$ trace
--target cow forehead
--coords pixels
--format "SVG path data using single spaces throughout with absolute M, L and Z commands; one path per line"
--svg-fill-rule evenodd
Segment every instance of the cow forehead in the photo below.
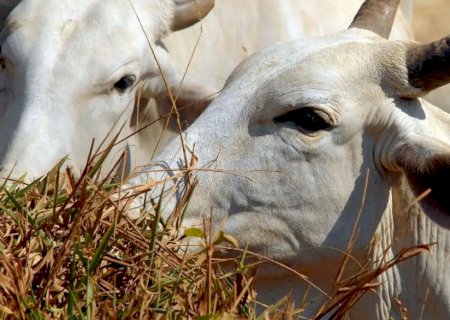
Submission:
M 116 14 L 121 7 L 124 8 L 125 2 L 118 0 L 111 0 L 104 3 L 102 10 L 98 10 L 100 1 L 96 0 L 91 1 L 87 0 L 74 1 L 62 0 L 49 0 L 45 1 L 39 0 L 30 1 L 24 0 L 17 6 L 8 19 L 8 21 L 19 21 L 21 26 L 26 28 L 51 26 L 52 27 L 60 26 L 68 21 L 76 20 L 83 21 L 88 25 L 91 21 L 86 18 L 93 19 L 106 19 L 107 15 Z M 109 16 L 112 18 L 115 16 Z
M 312 39 L 304 39 L 292 41 L 270 47 L 255 54 L 240 64 L 233 72 L 227 81 L 226 86 L 238 83 L 241 88 L 242 83 L 246 83 L 250 86 L 259 86 L 266 82 L 270 82 L 275 78 L 283 75 L 286 71 L 302 64 L 310 64 L 310 71 L 317 67 L 321 67 L 328 63 L 330 67 L 345 64 L 344 61 L 339 61 L 339 55 L 352 55 L 344 50 L 336 50 L 336 55 L 332 56 L 334 50 L 344 45 L 354 43 L 356 47 L 359 44 L 376 43 L 385 41 L 371 32 L 360 30 L 347 30 L 330 36 L 326 36 Z M 324 61 L 320 61 L 316 58 L 324 59 Z M 321 54 L 327 51 L 326 55 Z M 312 60 L 316 60 L 311 65 Z
M 169 30 L 172 14 L 172 1 L 162 1 L 148 0 L 144 6 L 140 1 L 134 1 L 138 3 L 132 6 L 128 0 L 82 0 L 78 1 L 64 0 L 36 0 L 28 1 L 24 0 L 12 12 L 2 33 L 2 40 L 19 29 L 28 42 L 38 42 L 46 46 L 46 42 L 41 41 L 43 37 L 47 40 L 65 42 L 75 39 L 80 42 L 84 39 L 94 38 L 98 41 L 102 41 L 102 36 L 127 34 L 131 40 L 141 28 L 133 7 L 136 11 L 150 40 L 156 40 L 154 36 L 164 35 Z M 115 37 L 107 37 L 109 42 Z
M 228 105 L 233 102 L 240 105 L 235 112 L 248 112 L 249 116 L 260 118 L 279 115 L 279 107 L 293 107 L 300 104 L 316 106 L 330 102 L 338 106 L 340 100 L 349 100 L 349 95 L 356 99 L 360 95 L 364 95 L 368 86 L 372 83 L 371 78 L 377 73 L 361 67 L 361 61 L 366 61 L 374 70 L 378 66 L 370 55 L 371 45 L 386 42 L 372 33 L 359 30 L 348 30 L 332 36 L 306 40 L 300 40 L 289 42 L 266 49 L 254 55 L 239 65 L 228 80 L 223 93 L 209 108 L 212 112 L 223 104 Z M 250 104 L 245 109 L 241 106 L 246 100 Z M 378 54 L 379 50 L 374 48 L 374 55 Z M 354 81 L 359 83 L 355 88 Z

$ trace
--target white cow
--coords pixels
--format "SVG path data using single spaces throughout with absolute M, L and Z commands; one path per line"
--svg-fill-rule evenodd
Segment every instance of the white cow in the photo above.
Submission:
M 71 164 L 77 169 L 84 168 L 93 138 L 96 149 L 111 130 L 108 141 L 125 125 L 119 140 L 133 132 L 130 126 L 136 93 L 142 89 L 141 94 L 145 99 L 167 95 L 166 84 L 175 94 L 184 75 L 169 65 L 167 52 L 157 43 L 169 33 L 192 25 L 209 12 L 213 5 L 213 0 L 200 0 L 196 2 L 189 0 L 114 0 L 108 1 L 94 0 L 22 0 L 22 1 L 1 1 L 0 11 L 6 12 L 18 2 L 4 23 L 1 35 L 2 83 L 0 99 L 0 163 L 3 177 L 13 169 L 18 176 L 26 172 L 31 178 L 45 173 L 62 157 L 69 155 Z M 213 93 L 197 83 L 186 78 L 178 100 L 188 104 Z M 164 114 L 170 111 L 170 107 L 159 112 Z M 161 76 L 161 72 L 165 75 L 166 83 Z M 121 143 L 120 150 L 127 144 Z
M 0 176 L 6 176 L 13 167 L 17 176 L 26 172 L 32 177 L 44 174 L 62 157 L 69 155 L 70 163 L 80 170 L 84 166 L 93 137 L 99 145 L 116 122 L 116 131 L 125 123 L 120 139 L 152 122 L 170 109 L 164 84 L 146 38 L 128 0 L 101 1 L 97 0 L 72 1 L 66 0 L 0 0 L 0 19 L 15 5 L 19 3 L 11 14 L 0 39 L 5 67 L 0 94 L 0 166 L 4 168 Z M 344 27 L 363 0 L 302 0 L 220 0 L 204 22 L 201 34 L 200 25 L 172 34 L 164 40 L 169 52 L 159 45 L 159 40 L 168 34 L 172 13 L 170 0 L 132 0 L 163 71 L 169 78 L 172 91 L 176 92 L 184 71 L 192 54 L 192 60 L 178 100 L 183 105 L 207 96 L 221 89 L 225 80 L 234 67 L 249 54 L 264 46 L 282 40 L 328 33 Z M 126 144 L 130 150 L 130 166 L 142 165 L 148 162 L 158 139 L 163 122 L 159 122 L 132 139 L 119 145 L 117 155 Z M 145 100 L 157 98 L 159 109 L 140 107 L 133 110 L 136 91 L 143 86 Z M 394 38 L 409 38 L 405 19 L 399 18 Z M 181 17 L 181 9 L 193 4 L 192 0 L 177 0 L 177 16 Z M 190 122 L 199 114 L 189 108 L 182 116 Z M 201 15 L 205 15 L 212 3 L 207 0 Z M 193 49 L 200 36 L 200 41 L 197 50 Z M 196 6 L 191 12 L 197 18 Z M 183 27 L 193 23 L 192 17 Z M 198 106 L 201 111 L 205 103 Z M 197 0 L 197 6 L 204 2 Z
M 402 311 L 395 301 L 400 301 L 411 319 L 450 319 L 450 231 L 450 207 L 448 182 L 450 178 L 450 115 L 420 98 L 424 94 L 450 82 L 450 38 L 424 45 L 400 41 L 387 41 L 398 0 L 367 0 L 348 30 L 325 37 L 282 43 L 254 54 L 239 65 L 228 79 L 222 92 L 185 132 L 187 159 L 190 163 L 192 149 L 198 159 L 194 176 L 199 180 L 185 212 L 185 226 L 198 225 L 212 213 L 213 226 L 235 237 L 242 247 L 284 263 L 307 276 L 320 290 L 290 272 L 267 264 L 260 266 L 256 298 L 270 304 L 292 289 L 298 302 L 306 301 L 304 316 L 309 317 L 333 290 L 334 280 L 356 223 L 356 232 L 351 253 L 353 257 L 343 278 L 358 269 L 358 264 L 370 259 L 374 268 L 383 253 L 388 260 L 403 248 L 436 242 L 432 255 L 425 254 L 397 265 L 380 277 L 381 284 L 375 293 L 367 293 L 351 312 L 350 319 L 400 319 Z M 159 160 L 128 182 L 125 189 L 166 178 L 155 171 L 165 170 L 171 178 L 164 184 L 167 195 L 163 202 L 166 216 L 179 200 L 188 181 L 182 170 L 186 162 L 179 141 L 175 139 L 157 156 Z M 417 204 L 414 200 L 429 188 L 432 192 Z M 133 205 L 142 206 L 143 198 L 137 197 Z M 152 196 L 157 197 L 161 190 L 156 187 Z M 363 209 L 358 222 L 357 217 L 362 205 Z

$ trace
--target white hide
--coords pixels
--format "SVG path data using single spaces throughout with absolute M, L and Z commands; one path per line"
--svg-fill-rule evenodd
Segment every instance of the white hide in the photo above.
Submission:
M 144 34 L 132 8 L 128 1 L 116 0 L 108 1 L 107 5 L 102 1 L 51 1 L 22 0 L 10 15 L 2 33 L 2 56 L 5 66 L 6 88 L 2 89 L 2 106 L 0 122 L 0 159 L 4 175 L 14 168 L 16 175 L 26 173 L 33 178 L 46 172 L 62 157 L 69 155 L 71 164 L 79 171 L 84 166 L 93 138 L 97 147 L 111 129 L 113 136 L 122 125 L 127 126 L 121 137 L 130 133 L 129 122 L 134 105 L 137 83 L 160 78 L 160 73 Z M 144 28 L 165 69 L 166 52 L 155 46 L 155 42 L 168 33 L 172 17 L 172 1 L 143 1 L 134 1 L 135 9 L 140 13 Z M 120 92 L 114 88 L 114 84 L 127 74 L 137 78 L 132 87 Z
M 364 195 L 365 201 L 345 278 L 358 268 L 356 261 L 362 263 L 370 259 L 374 265 L 384 251 L 390 259 L 402 248 L 437 242 L 432 255 L 425 254 L 394 267 L 379 279 L 383 282 L 376 293 L 368 293 L 350 313 L 350 319 L 400 319 L 402 314 L 394 299 L 399 299 L 412 319 L 448 319 L 450 315 L 450 276 L 444 266 L 448 265 L 450 252 L 450 232 L 437 225 L 450 228 L 449 206 L 441 196 L 450 172 L 450 116 L 421 99 L 402 99 L 403 95 L 419 92 L 406 83 L 405 51 L 410 44 L 399 42 L 388 42 L 368 31 L 352 29 L 334 35 L 315 39 L 283 43 L 256 53 L 239 65 L 229 78 L 222 92 L 186 132 L 188 159 L 193 149 L 198 160 L 195 173 L 198 182 L 185 213 L 185 226 L 201 225 L 203 218 L 212 214 L 214 225 L 237 239 L 242 247 L 282 262 L 308 277 L 320 290 L 310 288 L 308 283 L 289 272 L 267 264 L 260 265 L 256 287 L 258 300 L 272 304 L 292 289 L 297 302 L 306 301 L 304 316 L 311 317 L 315 309 L 332 294 L 334 279 L 350 239 Z M 166 177 L 151 171 L 165 169 L 169 176 L 176 176 L 184 163 L 179 140 L 173 140 L 158 156 L 158 161 L 131 180 L 125 189 Z M 326 130 L 311 131 L 296 125 L 294 121 L 307 121 L 308 117 L 281 121 L 279 117 L 308 107 L 329 126 Z M 166 216 L 179 200 L 182 190 L 170 187 L 184 187 L 186 179 L 174 179 L 164 184 L 169 196 L 163 201 Z M 413 203 L 414 198 L 428 187 L 437 187 L 437 196 L 426 198 L 422 203 L 424 209 Z M 134 204 L 139 208 L 143 200 L 138 198 Z M 152 195 L 158 196 L 161 189 L 155 188 Z M 368 174 L 368 188 L 363 187 Z M 433 185 L 421 185 L 426 180 Z M 433 160 L 440 157 L 443 163 Z
M 123 124 L 121 139 L 153 122 L 165 113 L 141 104 L 138 112 L 134 110 L 136 90 L 142 81 L 146 82 L 145 99 L 155 98 L 166 91 L 150 48 L 128 0 L 100 1 L 23 0 L 12 13 L 7 26 L 2 35 L 2 52 L 7 66 L 2 75 L 0 122 L 0 164 L 3 178 L 14 168 L 14 177 L 27 172 L 29 179 L 44 174 L 60 159 L 68 155 L 70 164 L 78 171 L 84 167 L 92 140 L 99 145 L 114 126 L 110 139 Z M 192 57 L 182 88 L 201 89 L 193 98 L 203 98 L 220 90 L 229 74 L 239 62 L 260 48 L 279 41 L 320 35 L 345 28 L 351 22 L 354 12 L 363 0 L 307 0 L 218 0 L 213 10 L 200 25 L 172 34 L 163 40 L 169 52 L 161 48 L 159 40 L 169 33 L 171 14 L 170 1 L 134 0 L 137 11 L 165 74 L 170 75 L 172 91 L 175 92 Z M 129 169 L 148 163 L 153 154 L 165 120 L 153 124 L 147 129 L 116 148 L 104 171 L 117 160 L 124 146 L 129 149 Z M 113 89 L 114 83 L 126 74 L 135 74 L 137 86 L 120 94 Z M 394 27 L 393 38 L 400 39 L 409 38 L 407 22 L 400 14 Z M 2 1 L 0 5 L 10 5 L 17 1 Z M 162 146 L 168 138 L 163 136 Z M 193 50 L 199 38 L 198 48 Z

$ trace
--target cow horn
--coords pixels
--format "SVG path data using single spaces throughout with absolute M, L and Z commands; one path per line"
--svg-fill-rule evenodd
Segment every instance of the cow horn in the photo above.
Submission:
M 214 0 L 174 0 L 175 6 L 175 10 L 174 17 L 171 28 L 174 32 L 188 27 L 196 23 L 206 16 L 211 10 L 214 6 Z
M 359 10 L 349 28 L 359 28 L 369 30 L 384 38 L 388 38 L 394 21 L 396 12 L 399 5 L 400 0 L 366 0 L 362 5 Z
M 408 79 L 410 84 L 417 88 L 421 89 L 426 92 L 430 91 L 446 84 L 450 83 L 450 36 L 442 39 L 428 44 L 418 45 L 416 44 L 408 49 L 406 58 L 408 73 Z

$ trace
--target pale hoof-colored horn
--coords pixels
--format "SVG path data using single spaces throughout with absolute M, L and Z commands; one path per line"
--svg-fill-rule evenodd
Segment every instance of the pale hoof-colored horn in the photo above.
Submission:
M 174 32 L 188 27 L 198 22 L 203 18 L 211 11 L 214 6 L 214 0 L 174 0 L 175 6 L 175 12 L 174 17 L 171 28 Z
M 384 38 L 388 38 L 391 31 L 400 0 L 366 0 L 360 8 L 349 28 L 359 28 L 369 30 Z

